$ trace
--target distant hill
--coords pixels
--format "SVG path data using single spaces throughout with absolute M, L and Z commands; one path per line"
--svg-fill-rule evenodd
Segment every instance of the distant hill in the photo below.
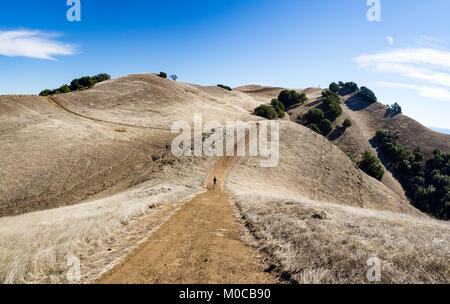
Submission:
M 444 134 L 450 134 L 450 129 L 446 129 L 431 127 L 427 127 L 430 129 L 437 132 Z

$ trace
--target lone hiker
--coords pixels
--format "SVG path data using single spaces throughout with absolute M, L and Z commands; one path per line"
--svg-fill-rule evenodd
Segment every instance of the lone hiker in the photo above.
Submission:
M 214 184 L 214 188 L 216 188 L 217 182 L 218 181 L 216 177 L 215 176 L 213 180 Z

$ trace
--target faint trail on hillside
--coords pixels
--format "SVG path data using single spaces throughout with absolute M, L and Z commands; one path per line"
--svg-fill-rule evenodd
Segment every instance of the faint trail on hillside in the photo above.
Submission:
M 114 125 L 128 127 L 142 129 L 161 130 L 159 131 L 171 132 L 171 130 L 169 129 L 157 127 L 143 126 L 134 125 L 130 124 L 116 122 L 108 121 L 91 117 L 80 114 L 73 111 L 67 108 L 48 96 L 44 98 L 50 103 L 61 110 L 62 110 L 72 115 L 82 118 L 90 120 L 95 122 L 102 123 L 112 124 Z
M 197 196 L 189 202 L 156 232 L 121 265 L 100 279 L 99 283 L 141 283 L 145 284 L 158 283 L 190 283 L 194 284 L 205 283 L 277 283 L 276 279 L 264 271 L 267 267 L 260 261 L 264 258 L 255 249 L 246 245 L 240 240 L 239 232 L 242 228 L 233 215 L 233 209 L 229 201 L 229 195 L 222 189 L 228 174 L 236 162 L 237 157 L 222 157 L 210 174 L 206 183 L 208 191 Z M 219 181 L 218 187 L 214 189 L 212 180 L 215 175 Z

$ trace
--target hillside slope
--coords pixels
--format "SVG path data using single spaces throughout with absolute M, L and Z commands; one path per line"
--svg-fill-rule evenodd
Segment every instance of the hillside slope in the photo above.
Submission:
M 325 138 L 298 124 L 283 120 L 280 127 L 280 164 L 274 168 L 260 168 L 258 158 L 241 158 L 229 178 L 227 185 L 231 190 L 241 193 L 251 193 L 265 195 L 278 195 L 324 201 L 365 208 L 420 214 L 416 209 L 394 192 L 378 181 L 370 177 L 356 167 L 347 155 Z
M 204 121 L 217 120 L 221 122 L 237 120 L 248 121 L 260 120 L 249 113 L 258 105 L 276 97 L 281 89 L 248 86 L 229 91 L 216 87 L 205 87 L 162 79 L 153 73 L 127 76 L 100 83 L 91 89 L 47 98 L 34 96 L 0 96 L 0 174 L 0 243 L 4 244 L 0 249 L 0 282 L 66 282 L 65 274 L 68 258 L 74 255 L 82 260 L 83 270 L 82 282 L 90 282 L 121 261 L 165 223 L 193 197 L 205 191 L 205 182 L 218 159 L 209 157 L 176 158 L 171 154 L 170 145 L 175 135 L 170 133 L 171 124 L 177 120 L 192 122 L 195 113 L 203 114 Z M 274 168 L 259 168 L 259 158 L 240 157 L 226 182 L 226 188 L 244 218 L 254 225 L 253 234 L 260 240 L 265 240 L 256 232 L 273 219 L 276 227 L 269 225 L 263 229 L 266 236 L 277 234 L 273 243 L 269 237 L 266 245 L 286 246 L 291 249 L 299 248 L 298 239 L 285 241 L 284 237 L 301 235 L 304 219 L 302 209 L 286 208 L 271 203 L 280 201 L 297 204 L 313 202 L 304 208 L 310 217 L 310 208 L 321 209 L 339 219 L 331 223 L 332 231 L 354 231 L 356 243 L 342 249 L 341 256 L 354 251 L 360 244 L 370 242 L 370 227 L 378 227 L 377 243 L 391 238 L 390 229 L 395 230 L 395 237 L 402 246 L 385 255 L 389 261 L 404 248 L 421 249 L 412 242 L 428 239 L 438 230 L 445 238 L 448 234 L 447 224 L 432 220 L 417 211 L 400 194 L 360 171 L 343 151 L 345 146 L 337 141 L 333 143 L 304 127 L 289 121 L 282 121 L 280 139 L 280 165 Z M 436 267 L 431 278 L 421 280 L 427 282 L 448 280 L 448 246 L 438 242 L 423 252 L 432 258 L 423 259 L 427 265 L 416 262 L 417 267 Z M 356 127 L 360 135 L 350 138 L 363 146 L 368 144 L 371 128 L 365 133 Z M 411 232 L 403 238 L 402 230 L 413 231 L 415 222 L 420 222 L 420 238 L 414 239 Z M 310 226 L 315 233 L 324 234 L 323 242 L 328 245 L 333 237 L 318 228 L 318 224 Z M 304 90 L 316 104 L 322 90 L 313 88 Z M 280 252 L 286 257 L 301 261 L 296 250 Z M 289 267 L 283 261 L 283 256 L 277 255 L 278 267 Z M 407 216 L 411 220 L 399 227 L 395 223 Z M 293 231 L 278 229 L 290 223 Z M 292 220 L 281 224 L 287 213 Z M 388 221 L 380 212 L 390 212 Z M 345 271 L 338 262 L 337 271 Z M 269 254 L 275 256 L 276 252 L 268 250 Z
M 413 150 L 419 146 L 424 153 L 426 158 L 430 157 L 435 149 L 439 149 L 443 151 L 450 151 L 450 135 L 439 133 L 427 128 L 408 116 L 404 115 L 393 115 L 387 106 L 380 103 L 369 103 L 358 96 L 347 95 L 342 98 L 346 107 L 354 113 L 364 124 L 372 136 L 378 130 L 388 130 L 394 135 L 398 136 L 399 143 L 409 149 Z
M 4 177 L 0 182 L 0 189 L 3 194 L 0 200 L 0 215 L 10 215 L 77 203 L 118 183 L 140 168 L 147 168 L 141 179 L 145 180 L 162 171 L 163 165 L 177 163 L 168 150 L 173 136 L 169 131 L 173 122 L 177 120 L 193 121 L 194 113 L 202 113 L 205 120 L 217 120 L 223 123 L 228 120 L 256 120 L 248 113 L 258 105 L 277 95 L 282 88 L 268 88 L 257 86 L 243 86 L 231 92 L 217 87 L 203 87 L 191 84 L 174 82 L 158 77 L 154 74 L 141 74 L 122 77 L 101 83 L 88 90 L 52 96 L 51 99 L 32 96 L 0 96 L 0 114 L 2 118 L 0 125 L 0 155 L 4 161 L 1 170 Z M 310 88 L 302 91 L 314 100 L 320 96 L 321 89 Z M 305 166 L 305 174 L 312 172 L 311 168 Z M 396 191 L 402 202 L 401 191 Z M 355 192 L 350 188 L 348 193 Z
M 252 119 L 248 113 L 259 103 L 255 99 L 238 92 L 229 92 L 217 87 L 201 87 L 196 85 L 177 83 L 158 77 L 154 74 L 142 74 L 123 77 L 100 83 L 91 89 L 48 98 L 33 96 L 0 96 L 0 158 L 2 159 L 0 187 L 0 216 L 11 215 L 77 203 L 112 186 L 125 178 L 141 167 L 148 167 L 148 174 L 144 179 L 151 178 L 155 172 L 162 172 L 162 163 L 175 162 L 169 150 L 172 137 L 170 130 L 173 122 L 180 120 L 192 121 L 195 113 L 201 113 L 209 120 L 245 120 Z
M 421 125 L 414 120 L 404 115 L 399 115 L 393 116 L 387 107 L 379 103 L 370 103 L 353 94 L 349 95 L 341 96 L 341 105 L 343 113 L 333 124 L 335 128 L 333 132 L 326 137 L 341 149 L 341 150 L 359 160 L 366 149 L 376 154 L 376 148 L 372 145 L 372 140 L 377 130 L 389 130 L 399 138 L 399 142 L 408 148 L 413 150 L 420 146 L 426 157 L 430 156 L 434 149 L 440 149 L 444 151 L 450 151 L 450 136 L 435 132 Z M 302 122 L 302 119 L 310 109 L 322 106 L 322 99 L 320 94 L 308 95 L 309 101 L 303 105 L 295 106 L 288 111 L 289 116 L 292 121 Z M 387 169 L 382 181 L 385 185 L 398 194 L 402 199 L 406 199 L 403 188 L 399 182 L 393 176 Z M 352 126 L 346 130 L 341 126 L 346 118 L 352 121 Z

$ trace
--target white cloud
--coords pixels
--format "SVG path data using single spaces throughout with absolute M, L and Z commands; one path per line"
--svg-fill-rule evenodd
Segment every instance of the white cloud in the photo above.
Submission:
M 425 66 L 441 69 L 450 69 L 450 52 L 441 51 L 428 48 L 421 48 L 419 49 L 404 49 L 369 55 L 363 55 L 355 58 L 355 61 L 362 67 L 384 63 L 399 63 L 413 65 L 427 65 Z
M 401 79 L 403 83 L 389 83 L 398 87 L 413 89 L 419 91 L 422 96 L 439 100 L 450 101 L 450 94 L 448 89 L 450 89 L 450 52 L 442 51 L 429 48 L 421 48 L 417 49 L 402 49 L 386 52 L 369 55 L 364 55 L 354 58 L 359 68 L 365 68 L 388 74 Z
M 394 38 L 390 36 L 386 37 L 386 39 L 390 45 L 393 45 L 394 43 Z
M 40 59 L 55 60 L 54 56 L 61 56 L 72 55 L 76 53 L 76 49 L 75 46 L 55 40 L 55 38 L 59 35 L 44 33 L 40 31 L 20 30 L 14 31 L 0 31 L 0 55 L 11 57 L 27 57 Z
M 446 89 L 438 87 L 417 86 L 408 84 L 391 82 L 377 82 L 376 85 L 380 87 L 399 88 L 403 88 L 412 89 L 417 91 L 424 97 L 433 99 L 437 100 L 450 102 L 450 91 Z

